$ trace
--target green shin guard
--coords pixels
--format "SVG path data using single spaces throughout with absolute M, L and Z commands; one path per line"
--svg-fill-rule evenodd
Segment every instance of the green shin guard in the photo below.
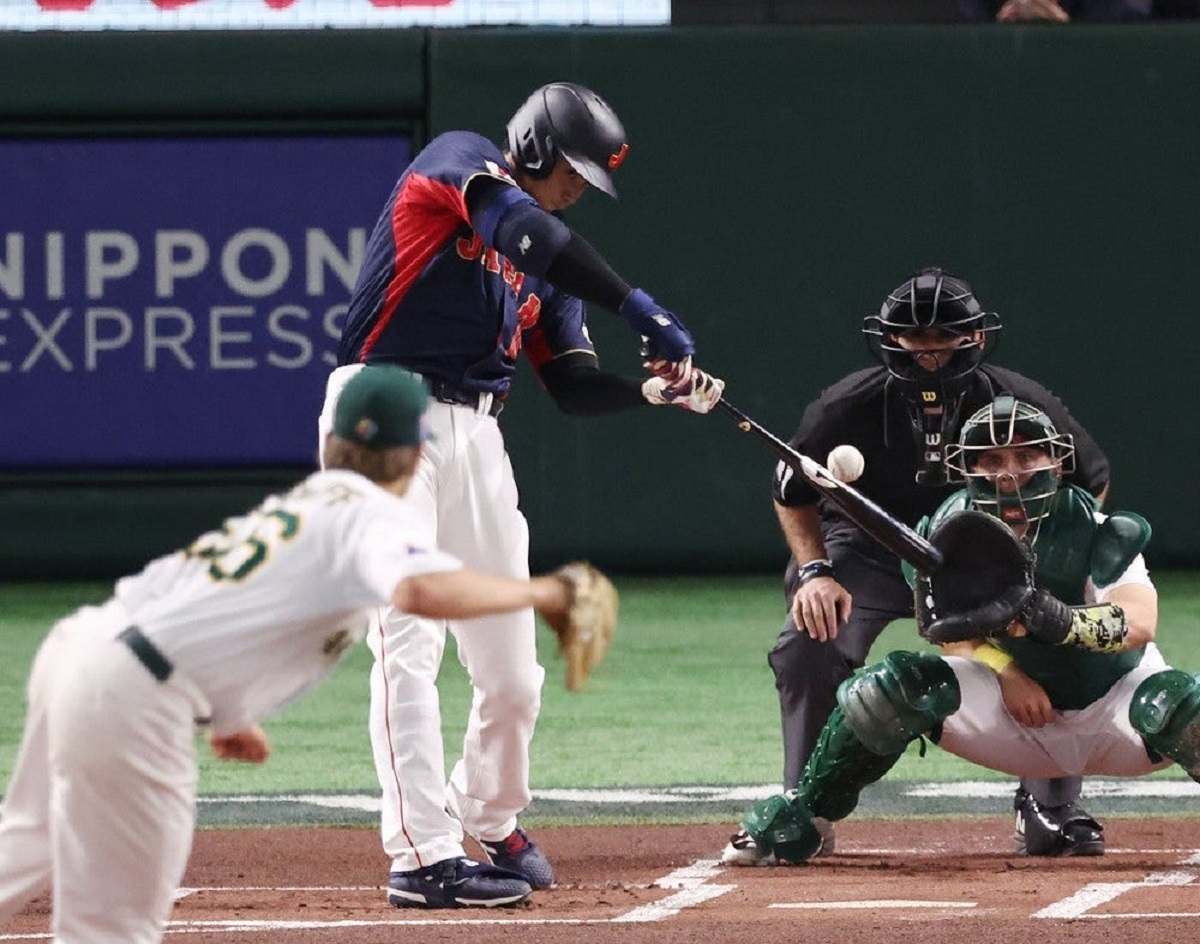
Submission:
M 786 862 L 805 862 L 819 850 L 822 841 L 812 822 L 814 816 L 837 821 L 853 812 L 862 788 L 881 779 L 898 760 L 911 740 L 930 731 L 959 707 L 961 696 L 955 675 L 946 662 L 934 655 L 896 652 L 844 682 L 838 691 L 838 706 L 833 711 L 806 766 L 799 789 L 772 797 L 755 805 L 741 824 L 758 845 Z
M 821 838 L 813 823 L 813 815 L 832 820 L 844 819 L 856 807 L 861 789 L 882 778 L 903 754 L 903 749 L 884 755 L 875 754 L 864 746 L 847 723 L 841 708 L 835 708 L 825 725 L 805 768 L 799 788 L 767 799 L 755 805 L 741 824 L 760 848 L 773 852 L 781 860 L 796 863 L 807 861 L 821 848 Z
M 903 755 L 903 749 L 883 754 L 874 753 L 864 745 L 848 724 L 839 706 L 832 713 L 805 768 L 801 781 L 800 792 L 812 814 L 832 821 L 845 818 L 855 809 L 862 789 L 882 778 Z
M 838 704 L 825 726 L 802 776 L 801 791 L 813 815 L 832 820 L 842 819 L 854 810 L 862 788 L 881 779 L 902 755 L 910 741 L 933 730 L 942 721 L 959 708 L 961 698 L 958 683 L 949 665 L 938 656 L 898 651 L 854 675 L 840 686 L 837 695 Z
M 953 671 L 945 660 L 933 654 L 899 651 L 888 654 L 883 661 L 858 672 L 838 688 L 837 701 L 851 730 L 868 750 L 880 755 L 902 752 L 911 740 L 928 733 L 960 707 L 961 693 Z
M 1180 764 L 1193 779 L 1200 782 L 1200 676 L 1173 669 L 1157 673 L 1143 680 L 1135 691 L 1129 707 L 1129 722 L 1143 737 L 1146 744 L 1151 750 Z
M 798 864 L 808 861 L 820 849 L 822 840 L 812 820 L 812 814 L 798 790 L 792 790 L 756 803 L 742 821 L 742 826 L 760 848 L 773 853 L 781 861 Z

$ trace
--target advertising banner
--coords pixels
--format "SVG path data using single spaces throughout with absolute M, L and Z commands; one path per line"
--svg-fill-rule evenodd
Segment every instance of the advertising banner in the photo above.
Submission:
M 656 25 L 670 22 L 670 0 L 0 0 L 0 29 L 42 30 L 47 29 L 144 29 L 369 28 L 417 26 L 534 25 Z
M 56 140 L 0 140 L 0 179 L 7 181 L 0 234 L 0 468 L 225 466 L 310 463 L 315 452 L 316 418 L 367 239 L 396 179 L 412 158 L 412 141 L 401 135 L 383 136 Z

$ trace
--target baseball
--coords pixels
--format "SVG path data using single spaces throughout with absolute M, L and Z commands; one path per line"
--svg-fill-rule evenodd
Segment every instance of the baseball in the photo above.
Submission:
M 826 465 L 833 477 L 844 483 L 850 483 L 856 481 L 863 473 L 865 466 L 865 461 L 863 455 L 856 447 L 846 444 L 842 444 L 831 450 L 827 458 Z

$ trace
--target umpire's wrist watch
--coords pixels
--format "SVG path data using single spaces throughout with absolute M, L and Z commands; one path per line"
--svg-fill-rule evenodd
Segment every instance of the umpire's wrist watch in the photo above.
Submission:
M 798 581 L 797 586 L 801 586 L 818 577 L 834 577 L 834 570 L 832 562 L 828 558 L 811 560 L 798 568 Z

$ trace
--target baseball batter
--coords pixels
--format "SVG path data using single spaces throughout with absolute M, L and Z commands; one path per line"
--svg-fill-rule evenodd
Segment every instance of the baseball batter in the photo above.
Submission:
M 946 467 L 966 481 L 966 488 L 947 499 L 918 529 L 929 534 L 966 507 L 996 516 L 1032 549 L 1036 560 L 1036 590 L 1024 590 L 1013 614 L 1004 600 L 988 601 L 968 613 L 933 615 L 928 580 L 916 581 L 918 628 L 933 641 L 964 639 L 963 632 L 988 636 L 956 642 L 942 654 L 895 652 L 847 680 L 838 690 L 838 705 L 824 729 L 797 789 L 755 805 L 743 824 L 759 848 L 786 862 L 804 862 L 820 849 L 821 840 L 812 818 L 842 819 L 854 809 L 862 788 L 884 776 L 914 738 L 924 736 L 965 759 L 1020 777 L 1048 778 L 1089 774 L 1137 776 L 1178 761 L 1194 779 L 1200 776 L 1200 678 L 1166 666 L 1154 642 L 1158 602 L 1141 553 L 1151 531 L 1142 517 L 1129 513 L 1100 514 L 1095 499 L 1080 487 L 1059 484 L 1073 457 L 1074 446 L 1039 408 L 1004 395 L 968 418 L 957 445 L 947 449 Z
M 38 652 L 29 680 L 27 725 L 0 819 L 0 926 L 34 896 L 53 886 L 53 935 L 60 944 L 143 944 L 160 940 L 190 848 L 197 775 L 193 743 L 195 719 L 211 724 L 211 746 L 217 756 L 262 762 L 268 753 L 267 739 L 255 723 L 322 679 L 367 628 L 368 610 L 385 604 L 434 618 L 459 618 L 535 607 L 552 616 L 562 615 L 566 585 L 556 577 L 517 581 L 475 574 L 426 542 L 418 509 L 401 498 L 419 461 L 426 396 L 422 383 L 398 368 L 372 367 L 359 374 L 343 391 L 326 448 L 326 468 L 304 482 L 117 583 L 112 598 L 102 605 L 85 607 L 54 625 Z M 482 893 L 492 900 L 520 901 L 532 891 L 522 876 L 464 860 L 440 875 L 439 902 L 452 904 Z
M 400 177 L 371 236 L 342 337 L 338 367 L 330 377 L 320 428 L 325 429 L 342 385 L 364 364 L 393 363 L 419 373 L 431 385 L 433 442 L 424 452 L 410 496 L 418 514 L 420 541 L 446 549 L 474 568 L 520 578 L 528 574 L 528 532 L 497 417 L 508 394 L 518 355 L 524 351 L 549 394 L 569 413 L 594 414 L 667 403 L 705 413 L 718 402 L 724 384 L 692 366 L 693 339 L 678 317 L 617 275 L 591 246 L 555 215 L 575 203 L 589 185 L 614 197 L 613 175 L 630 153 L 626 133 L 615 113 L 595 92 L 571 83 L 554 83 L 537 89 L 509 122 L 504 150 L 478 134 L 459 130 L 435 137 Z M 537 888 L 554 882 L 551 864 L 517 825 L 517 815 L 529 804 L 529 747 L 539 709 L 543 671 L 536 659 L 534 621 L 529 611 L 450 625 L 474 692 L 462 754 L 446 783 L 436 679 L 446 640 L 447 625 L 392 610 L 371 633 L 374 653 L 370 734 L 382 793 L 381 842 L 392 859 L 392 888 L 420 895 L 428 866 L 464 857 L 464 831 L 478 839 L 493 862 L 523 872 Z M 609 308 L 645 339 L 651 377 L 634 381 L 600 371 L 585 322 L 583 301 Z

